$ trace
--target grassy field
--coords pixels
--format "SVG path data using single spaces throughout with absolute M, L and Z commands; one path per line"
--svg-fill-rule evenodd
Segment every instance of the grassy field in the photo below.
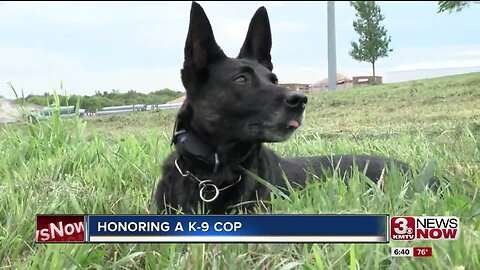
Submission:
M 288 142 L 269 145 L 280 154 L 286 156 L 344 153 L 365 153 L 387 155 L 409 162 L 420 173 L 429 173 L 435 163 L 435 173 L 442 181 L 442 194 L 429 192 L 413 193 L 414 187 L 421 175 L 412 179 L 412 185 L 406 185 L 396 176 L 389 177 L 384 193 L 374 189 L 373 194 L 364 194 L 359 184 L 364 178 L 356 173 L 349 191 L 334 177 L 325 182 L 313 182 L 304 189 L 295 192 L 287 199 L 272 197 L 272 213 L 388 213 L 394 215 L 455 215 L 461 219 L 461 238 L 457 241 L 417 242 L 414 246 L 433 246 L 433 257 L 416 259 L 390 258 L 390 246 L 413 246 L 413 243 L 369 244 L 135 244 L 34 245 L 35 214 L 107 213 L 126 214 L 155 213 L 151 203 L 152 191 L 162 173 L 161 166 L 163 160 L 171 150 L 169 142 L 175 111 L 148 112 L 70 120 L 53 119 L 33 125 L 27 124 L 3 125 L 0 136 L 0 268 L 9 269 L 285 269 L 480 269 L 480 201 L 478 192 L 480 187 L 480 72 L 466 75 L 379 86 L 366 87 L 312 95 L 308 102 L 305 126 Z

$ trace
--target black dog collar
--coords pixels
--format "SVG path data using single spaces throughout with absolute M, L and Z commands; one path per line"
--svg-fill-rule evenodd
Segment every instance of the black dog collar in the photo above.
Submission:
M 185 130 L 178 130 L 175 135 L 172 142 L 175 145 L 178 155 L 188 163 L 196 163 L 201 162 L 203 167 L 213 167 L 213 172 L 216 173 L 218 169 L 219 162 L 217 153 L 213 147 L 199 139 L 193 132 Z
M 192 130 L 184 127 L 179 127 L 177 118 L 175 125 L 171 144 L 175 145 L 178 155 L 178 159 L 191 166 L 196 165 L 206 169 L 210 168 L 214 175 L 216 174 L 219 168 L 220 162 L 218 153 L 216 148 L 203 140 Z M 250 148 L 239 161 L 242 162 L 247 159 L 255 148 Z
M 190 164 L 201 163 L 200 165 L 205 168 L 211 167 L 214 174 L 217 172 L 219 163 L 218 155 L 215 148 L 209 144 L 200 139 L 193 131 L 188 130 L 184 128 L 178 130 L 178 118 L 175 124 L 174 131 L 172 139 L 172 142 L 175 146 L 180 159 L 184 160 L 186 163 Z

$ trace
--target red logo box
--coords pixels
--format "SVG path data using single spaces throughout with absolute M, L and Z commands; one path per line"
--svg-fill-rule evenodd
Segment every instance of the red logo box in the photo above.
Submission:
M 402 240 L 411 241 L 415 239 L 415 218 L 413 217 L 392 217 L 391 220 L 390 224 L 390 228 L 391 240 Z
M 60 243 L 85 242 L 85 216 L 81 215 L 36 215 L 36 236 L 35 241 L 38 243 Z

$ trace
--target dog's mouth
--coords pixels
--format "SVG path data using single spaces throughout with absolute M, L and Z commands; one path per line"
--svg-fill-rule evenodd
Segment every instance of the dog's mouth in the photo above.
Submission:
M 302 124 L 302 120 L 297 118 L 293 118 L 287 121 L 281 121 L 280 123 L 262 122 L 257 122 L 249 123 L 250 128 L 251 127 L 260 128 L 283 130 L 287 129 L 288 130 L 295 130 L 299 128 Z
M 301 123 L 302 122 L 295 119 L 292 119 L 287 122 L 286 127 L 288 129 L 294 129 L 294 130 L 300 127 Z
M 255 141 L 270 142 L 281 142 L 286 140 L 298 129 L 302 126 L 304 117 L 304 113 L 288 113 L 278 112 L 269 116 L 267 119 L 251 119 L 247 124 L 246 129 L 248 133 L 251 140 Z

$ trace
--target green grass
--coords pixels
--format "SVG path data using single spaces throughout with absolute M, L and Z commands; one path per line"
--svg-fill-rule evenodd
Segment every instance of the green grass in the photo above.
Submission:
M 480 73 L 466 75 L 396 84 L 357 88 L 349 90 L 311 95 L 308 103 L 305 126 L 288 142 L 269 145 L 283 156 L 314 155 L 337 153 L 364 153 L 388 155 L 409 162 L 420 174 L 432 162 L 436 162 L 435 173 L 442 181 L 442 195 L 428 192 L 416 193 L 395 174 L 388 177 L 384 193 L 374 189 L 372 194 L 366 195 L 360 183 L 366 179 L 358 173 L 354 175 L 351 189 L 347 190 L 336 175 L 325 182 L 313 182 L 304 189 L 295 191 L 288 199 L 272 196 L 272 213 L 388 213 L 392 215 L 455 215 L 461 219 L 461 238 L 457 241 L 444 241 L 380 244 L 134 244 L 34 245 L 35 214 L 107 213 L 126 214 L 154 213 L 151 203 L 153 189 L 162 173 L 161 168 L 162 160 L 172 151 L 169 142 L 175 111 L 144 112 L 127 115 L 67 120 L 54 119 L 36 124 L 3 125 L 4 132 L 0 133 L 0 267 L 7 269 L 165 269 L 434 269 L 480 269 L 480 202 L 478 193 L 480 185 Z M 433 258 L 390 258 L 390 246 L 415 246 L 424 245 L 433 247 Z M 411 180 L 414 185 L 419 183 L 417 177 Z

